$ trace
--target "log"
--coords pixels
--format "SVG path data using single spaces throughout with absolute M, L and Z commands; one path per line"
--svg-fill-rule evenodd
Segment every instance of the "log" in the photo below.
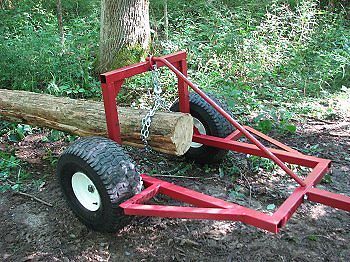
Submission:
M 103 102 L 99 102 L 80 99 L 72 99 L 65 97 L 56 97 L 51 95 L 34 93 L 25 91 L 20 91 L 0 89 L 0 114 L 4 120 L 25 123 L 35 126 L 46 127 L 66 132 L 80 136 L 107 136 L 106 122 Z M 191 143 L 193 131 L 193 122 L 192 117 L 188 114 L 169 112 L 157 112 L 153 118 L 150 133 L 149 144 L 154 150 L 165 153 L 175 155 L 183 155 L 189 148 Z M 140 138 L 141 123 L 141 119 L 147 114 L 147 110 L 134 109 L 125 107 L 119 107 L 118 109 L 121 132 L 122 144 L 138 147 L 145 147 Z

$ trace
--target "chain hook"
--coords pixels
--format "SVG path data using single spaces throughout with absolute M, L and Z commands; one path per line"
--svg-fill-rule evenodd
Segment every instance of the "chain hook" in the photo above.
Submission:
M 155 69 L 156 63 L 155 61 L 154 63 L 153 57 L 154 56 L 150 54 L 148 60 L 150 65 L 150 69 L 153 70 Z
M 145 145 L 146 151 L 150 151 L 150 148 L 148 144 L 148 140 L 150 133 L 150 128 L 152 120 L 152 118 L 157 110 L 160 108 L 166 109 L 167 108 L 166 103 L 164 99 L 161 95 L 162 94 L 162 90 L 159 79 L 159 72 L 156 61 L 153 65 L 153 56 L 151 55 L 149 56 L 149 60 L 151 71 L 152 76 L 153 92 L 153 101 L 154 101 L 153 105 L 149 111 L 143 119 L 142 118 L 141 138 Z

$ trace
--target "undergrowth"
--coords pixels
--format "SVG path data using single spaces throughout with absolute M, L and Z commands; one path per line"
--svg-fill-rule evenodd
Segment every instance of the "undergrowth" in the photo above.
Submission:
M 337 13 L 332 13 L 319 7 L 317 1 L 306 0 L 302 1 L 244 1 L 232 3 L 231 1 L 183 1 L 171 2 L 170 28 L 169 41 L 164 41 L 161 34 L 163 23 L 160 17 L 152 21 L 159 27 L 158 49 L 166 53 L 181 49 L 189 50 L 190 76 L 206 90 L 214 90 L 224 96 L 235 113 L 250 117 L 259 129 L 267 132 L 277 128 L 284 132 L 295 132 L 293 122 L 297 114 L 306 114 L 314 110 L 312 106 L 305 107 L 305 101 L 326 100 L 332 94 L 340 92 L 349 85 L 350 75 L 350 37 L 349 22 L 345 17 L 344 10 Z M 154 15 L 161 13 L 162 4 L 155 7 Z
M 319 103 L 348 90 L 350 77 L 350 48 L 349 5 L 343 1 L 330 10 L 323 1 L 307 0 L 271 1 L 265 0 L 255 1 L 168 0 L 169 37 L 165 34 L 164 1 L 155 0 L 150 3 L 153 54 L 158 55 L 184 50 L 188 51 L 189 74 L 192 80 L 205 90 L 217 93 L 225 98 L 237 118 L 244 122 L 252 122 L 259 129 L 265 132 L 276 130 L 282 133 L 294 133 L 296 129 L 294 123 L 298 116 L 317 112 L 322 117 L 327 117 L 319 107 Z M 87 1 L 63 2 L 63 19 L 65 35 L 65 43 L 63 47 L 60 43 L 55 6 L 55 1 L 5 1 L 0 8 L 0 88 L 19 89 L 72 97 L 100 99 L 101 95 L 98 77 L 95 72 L 99 33 L 99 0 Z M 147 107 L 150 97 L 145 90 L 152 85 L 148 74 L 128 80 L 119 98 L 123 104 Z M 167 101 L 172 101 L 176 95 L 176 78 L 163 68 L 161 78 Z
M 13 154 L 0 151 L 0 193 L 10 190 L 18 191 L 22 188 L 22 184 L 26 181 L 32 177 L 32 174 L 26 171 L 23 167 L 24 164 L 17 158 Z
M 94 73 L 94 64 L 98 41 L 99 12 L 96 6 L 88 11 L 88 15 L 66 14 L 64 27 L 65 31 L 65 46 L 60 45 L 55 9 L 50 8 L 49 1 L 31 1 L 25 0 L 17 2 L 13 8 L 0 10 L 1 17 L 0 22 L 0 88 L 7 88 L 49 93 L 56 95 L 68 95 L 74 97 L 93 97 L 100 96 L 100 89 L 97 77 Z

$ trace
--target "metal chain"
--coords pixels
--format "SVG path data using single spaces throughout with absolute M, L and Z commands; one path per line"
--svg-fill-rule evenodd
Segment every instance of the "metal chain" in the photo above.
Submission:
M 152 66 L 153 68 L 151 72 L 152 74 L 153 96 L 153 98 L 154 104 L 146 115 L 142 120 L 141 136 L 140 136 L 142 140 L 145 145 L 145 149 L 148 151 L 152 150 L 151 149 L 148 143 L 148 139 L 150 135 L 150 129 L 149 131 L 152 121 L 152 119 L 154 115 L 159 108 L 162 108 L 166 110 L 168 109 L 166 103 L 164 99 L 161 95 L 162 94 L 162 90 L 159 79 L 159 71 L 157 67 L 156 63 Z M 150 56 L 150 60 L 151 62 L 151 58 Z

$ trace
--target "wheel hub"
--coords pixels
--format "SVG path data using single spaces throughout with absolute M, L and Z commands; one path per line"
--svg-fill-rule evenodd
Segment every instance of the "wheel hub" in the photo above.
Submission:
M 81 172 L 76 172 L 72 177 L 71 182 L 72 184 L 72 188 L 75 195 L 80 204 L 90 211 L 95 211 L 99 209 L 101 205 L 101 199 L 99 193 L 94 184 L 88 176 Z
M 199 134 L 204 135 L 206 135 L 206 130 L 204 126 L 201 121 L 194 117 L 193 118 L 194 127 L 198 130 Z M 194 142 L 192 142 L 191 145 L 192 148 L 198 148 L 202 146 L 203 146 L 203 144 Z

